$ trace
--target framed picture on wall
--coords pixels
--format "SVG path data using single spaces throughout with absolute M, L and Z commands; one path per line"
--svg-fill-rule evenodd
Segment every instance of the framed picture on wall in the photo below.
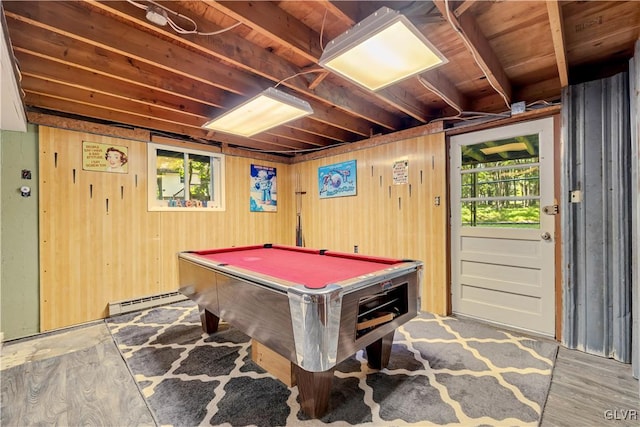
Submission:
M 83 170 L 92 171 L 98 171 L 114 173 L 128 173 L 128 147 L 124 146 L 95 143 L 96 142 L 83 141 L 82 146 L 82 150 Z
M 277 211 L 277 169 L 274 167 L 254 165 L 252 163 L 250 173 L 250 212 L 273 212 Z
M 357 177 L 356 160 L 353 160 L 325 166 L 318 167 L 318 176 L 319 198 L 327 198 L 347 196 L 352 196 L 356 195 L 357 185 Z

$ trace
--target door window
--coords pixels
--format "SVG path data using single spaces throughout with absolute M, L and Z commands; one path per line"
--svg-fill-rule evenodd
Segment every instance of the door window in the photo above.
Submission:
M 469 227 L 540 228 L 539 134 L 532 134 L 518 137 L 478 143 L 461 147 L 461 226 Z

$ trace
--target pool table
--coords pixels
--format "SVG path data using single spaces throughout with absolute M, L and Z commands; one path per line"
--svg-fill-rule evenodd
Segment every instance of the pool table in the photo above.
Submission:
M 301 408 L 310 417 L 318 418 L 327 413 L 334 367 L 361 349 L 366 349 L 368 363 L 372 368 L 381 369 L 388 365 L 395 329 L 416 316 L 419 302 L 419 286 L 423 265 L 420 261 L 396 259 L 272 244 L 179 252 L 178 257 L 180 291 L 198 305 L 204 332 L 216 333 L 220 318 L 292 362 L 299 392 Z

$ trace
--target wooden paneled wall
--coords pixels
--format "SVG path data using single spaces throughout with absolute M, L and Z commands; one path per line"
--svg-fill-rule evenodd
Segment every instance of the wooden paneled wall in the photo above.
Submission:
M 446 151 L 443 133 L 422 136 L 293 165 L 226 155 L 226 210 L 222 212 L 147 212 L 147 146 L 145 142 L 40 126 L 40 133 L 40 314 L 41 332 L 106 317 L 109 302 L 176 290 L 178 285 L 176 253 L 183 250 L 273 242 L 294 245 L 296 217 L 295 185 L 298 179 L 305 194 L 301 196 L 303 234 L 305 246 L 353 252 L 356 245 L 363 254 L 419 259 L 425 262 L 421 309 L 444 315 L 448 310 L 447 222 Z M 357 196 L 319 200 L 317 177 L 318 167 L 353 159 L 357 161 Z M 274 213 L 253 213 L 249 211 L 249 172 L 251 163 L 278 167 L 278 211 Z M 129 151 L 128 174 L 120 174 L 82 170 L 82 141 L 127 146 Z M 409 184 L 394 186 L 392 176 L 393 161 L 408 159 Z
M 301 183 L 299 190 L 307 192 L 302 197 L 301 212 L 304 241 L 307 247 L 324 248 L 353 253 L 355 245 L 362 254 L 418 259 L 425 263 L 421 301 L 421 309 L 440 314 L 447 314 L 449 305 L 448 284 L 448 204 L 446 177 L 447 161 L 444 132 L 417 137 L 315 160 L 294 164 L 291 170 L 291 179 L 294 185 L 298 179 Z M 319 199 L 318 167 L 355 159 L 357 163 L 357 196 Z M 408 159 L 409 184 L 394 185 L 392 171 L 394 161 Z
M 183 250 L 273 242 L 287 244 L 295 244 L 295 209 L 291 184 L 288 179 L 291 165 L 226 155 L 226 210 L 222 212 L 147 212 L 147 143 L 41 126 L 39 156 L 40 182 L 40 316 L 41 332 L 107 317 L 108 302 L 177 290 L 178 283 L 176 253 Z M 250 167 L 251 163 L 278 167 L 278 213 L 253 213 L 249 211 Z M 129 154 L 128 174 L 83 171 L 82 166 L 82 141 L 127 146 Z

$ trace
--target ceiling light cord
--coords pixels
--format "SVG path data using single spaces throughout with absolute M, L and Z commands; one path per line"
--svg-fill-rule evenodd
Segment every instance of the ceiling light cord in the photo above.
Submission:
M 228 27 L 212 32 L 202 32 L 198 31 L 197 23 L 192 19 L 173 10 L 153 0 L 146 0 L 151 4 L 175 16 L 183 19 L 189 22 L 194 27 L 191 30 L 181 27 L 172 19 L 168 16 L 166 16 L 167 24 L 177 33 L 182 35 L 193 34 L 204 36 L 217 35 L 223 33 L 239 26 L 242 22 L 238 22 Z M 135 6 L 144 10 L 149 11 L 149 6 L 137 2 L 133 0 L 126 0 L 130 3 Z
M 473 48 L 467 40 L 462 31 L 452 20 L 450 15 L 449 4 L 449 0 L 444 0 L 446 13 L 446 18 L 449 23 L 456 32 L 461 35 L 461 38 L 466 45 L 472 56 L 474 60 L 479 67 L 483 73 L 486 79 L 492 87 L 502 98 L 507 108 L 511 109 L 511 105 L 505 93 L 497 88 L 493 83 L 483 68 L 480 64 Z
M 26 97 L 26 93 L 23 88 L 22 86 L 23 76 L 20 63 L 13 50 L 10 51 L 12 58 L 13 56 L 13 61 L 16 67 L 12 67 L 12 68 L 16 74 L 17 72 L 18 84 L 19 82 L 18 87 L 20 91 L 23 101 Z
M 319 37 L 320 37 L 319 44 L 322 52 L 324 52 L 323 37 L 325 25 L 328 9 L 325 8 L 321 29 Z
M 455 120 L 468 121 L 477 119 L 482 118 L 490 117 L 503 118 L 507 118 L 511 117 L 510 112 L 498 113 L 493 113 L 470 111 L 461 111 L 460 113 L 454 116 L 445 117 L 437 118 L 429 122 L 430 123 L 449 120 Z
M 325 72 L 327 71 L 323 68 L 319 69 L 316 69 L 300 72 L 293 75 L 285 78 L 276 83 L 277 84 L 273 87 L 276 88 L 281 84 L 286 81 L 301 75 L 302 75 L 321 72 Z
M 230 26 L 217 31 L 211 32 L 196 32 L 195 34 L 201 35 L 205 36 L 216 35 L 226 32 L 239 26 L 243 23 L 239 22 L 238 22 Z
M 148 7 L 145 5 L 139 3 L 133 0 L 127 0 L 129 3 L 139 8 L 144 10 L 148 10 Z
M 418 75 L 417 79 L 426 89 L 433 92 L 433 91 L 425 80 L 424 78 L 419 75 Z M 462 110 L 455 105 L 455 103 L 452 103 L 448 102 L 445 98 L 445 102 L 452 107 L 458 111 L 458 117 L 461 113 L 462 115 L 463 110 Z
M 494 113 L 474 111 L 460 111 L 457 115 L 453 116 L 438 118 L 431 121 L 429 123 L 440 121 L 451 120 L 457 120 L 468 121 L 486 117 L 507 118 L 511 117 L 511 110 L 510 110 L 499 113 Z M 551 107 L 561 105 L 561 102 L 551 102 L 544 100 L 538 100 L 525 105 L 528 111 L 534 110 L 530 107 L 533 107 L 540 104 L 544 107 Z M 468 117 L 465 116 L 472 115 Z

